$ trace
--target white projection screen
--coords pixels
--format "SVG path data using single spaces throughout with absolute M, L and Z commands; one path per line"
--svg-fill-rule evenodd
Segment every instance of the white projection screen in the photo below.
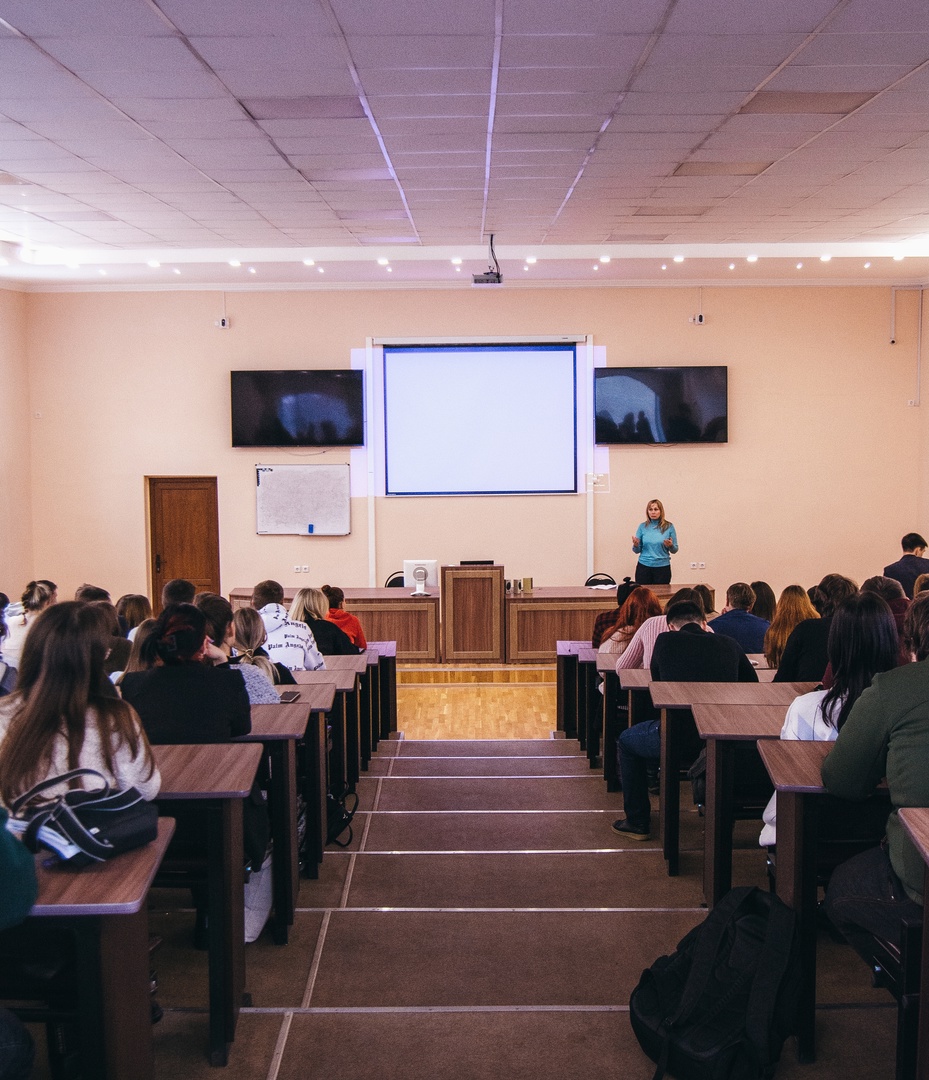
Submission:
M 386 476 L 386 495 L 556 494 L 577 492 L 576 345 L 562 344 L 494 345 L 383 346 L 384 379 Z

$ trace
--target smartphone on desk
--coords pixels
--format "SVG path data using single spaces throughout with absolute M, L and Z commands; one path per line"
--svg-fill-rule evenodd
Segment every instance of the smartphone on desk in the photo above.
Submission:
M 298 701 L 300 697 L 300 692 L 293 690 L 281 692 L 280 699 L 282 703 L 292 703 Z

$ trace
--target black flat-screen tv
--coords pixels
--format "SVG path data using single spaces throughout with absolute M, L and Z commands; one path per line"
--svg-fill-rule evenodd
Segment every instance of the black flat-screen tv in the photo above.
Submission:
M 596 368 L 594 388 L 595 442 L 606 445 L 724 443 L 728 440 L 727 366 L 681 366 L 673 367 Z
M 231 372 L 231 399 L 232 443 L 233 447 L 349 447 L 364 445 L 364 395 L 363 372 L 358 370 L 259 370 Z

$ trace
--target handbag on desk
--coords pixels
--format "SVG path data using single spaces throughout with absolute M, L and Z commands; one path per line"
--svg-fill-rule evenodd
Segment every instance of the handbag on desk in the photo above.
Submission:
M 156 804 L 145 801 L 137 788 L 113 790 L 105 776 L 96 770 L 80 768 L 46 779 L 11 802 L 8 829 L 19 834 L 30 851 L 37 852 L 41 847 L 55 852 L 60 860 L 75 868 L 106 860 L 117 854 L 142 846 L 156 838 L 158 813 Z M 81 777 L 91 777 L 99 780 L 101 786 L 93 790 L 73 789 L 49 799 L 41 799 L 41 793 Z

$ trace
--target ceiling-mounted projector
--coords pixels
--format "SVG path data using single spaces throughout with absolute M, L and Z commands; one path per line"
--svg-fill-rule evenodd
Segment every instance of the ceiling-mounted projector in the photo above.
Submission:
M 490 270 L 481 274 L 476 274 L 472 276 L 472 281 L 474 285 L 498 285 L 502 284 L 502 275 L 499 271 Z
M 490 234 L 489 243 L 489 265 L 487 271 L 481 274 L 475 274 L 471 277 L 473 286 L 496 285 L 501 285 L 503 280 L 502 274 L 500 271 L 500 266 L 494 250 L 494 234 Z

